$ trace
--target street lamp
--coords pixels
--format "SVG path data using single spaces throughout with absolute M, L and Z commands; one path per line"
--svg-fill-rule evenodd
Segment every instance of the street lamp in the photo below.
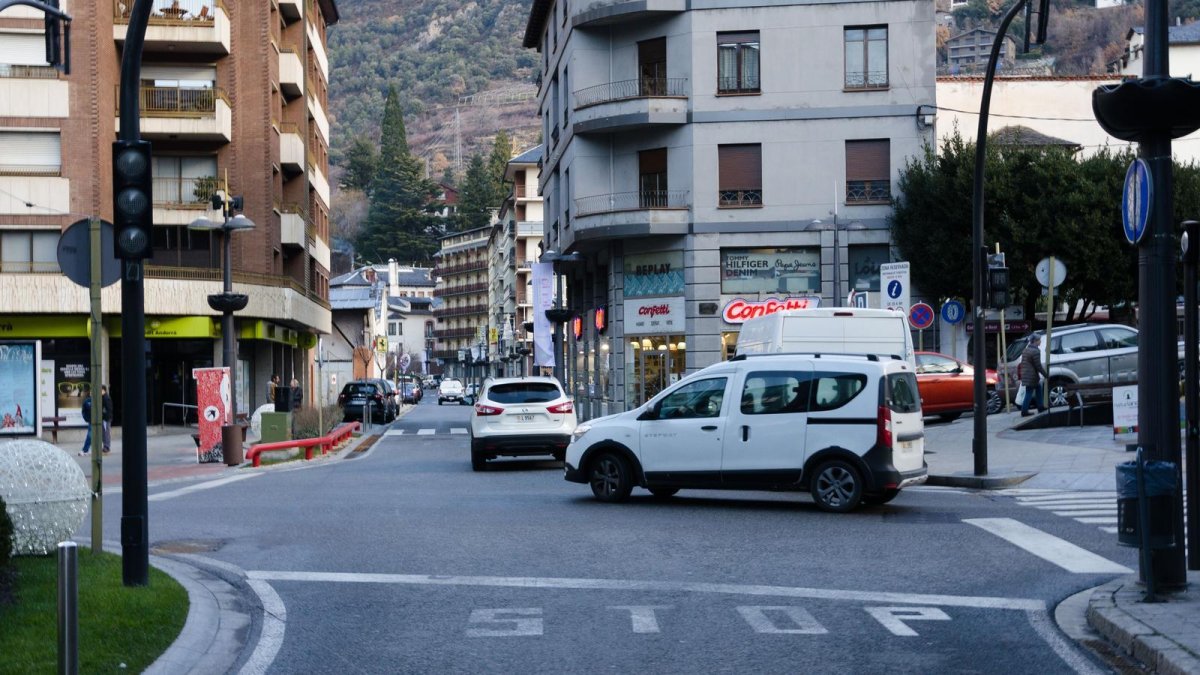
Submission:
M 563 275 L 555 268 L 557 280 L 557 290 L 554 308 L 546 311 L 546 316 L 552 323 L 554 327 L 553 340 L 555 353 L 554 376 L 565 386 L 565 351 L 563 347 L 564 341 L 562 332 L 564 323 L 572 316 L 570 310 L 566 308 L 564 282 Z M 548 263 L 576 263 L 584 261 L 582 255 L 577 252 L 562 254 L 555 250 L 551 249 L 543 252 L 539 258 L 539 262 Z
M 847 231 L 858 231 L 867 229 L 863 223 L 855 221 L 847 224 L 843 227 L 838 224 L 836 211 L 831 213 L 833 219 L 830 224 L 817 219 L 812 220 L 805 228 L 806 231 L 832 231 L 834 236 L 833 257 L 833 307 L 841 306 L 844 302 L 841 295 L 841 288 L 840 279 L 841 275 L 840 246 L 840 239 L 839 234 L 843 229 Z
M 254 229 L 255 224 L 243 214 L 230 215 L 232 211 L 241 211 L 243 204 L 242 196 L 226 197 L 225 193 L 217 192 L 212 197 L 212 208 L 222 210 L 222 223 L 216 223 L 203 216 L 191 222 L 187 228 L 194 230 L 221 231 L 223 241 L 223 293 L 208 295 L 208 302 L 211 308 L 222 313 L 223 362 L 230 370 L 230 389 L 231 423 L 222 427 L 222 448 L 227 465 L 241 464 L 242 459 L 242 446 L 241 431 L 236 423 L 237 405 L 236 337 L 232 312 L 244 309 L 248 303 L 248 295 L 232 292 L 232 281 L 231 239 L 234 231 Z

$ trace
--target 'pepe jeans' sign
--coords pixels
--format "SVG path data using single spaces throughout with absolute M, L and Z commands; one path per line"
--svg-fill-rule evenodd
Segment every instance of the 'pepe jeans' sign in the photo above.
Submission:
M 624 331 L 626 335 L 673 334 L 683 334 L 685 326 L 685 302 L 683 296 L 638 299 L 626 298 L 623 307 Z
M 816 297 L 788 297 L 780 299 L 769 299 L 758 301 L 739 298 L 733 300 L 726 304 L 722 312 L 722 317 L 725 322 L 731 324 L 740 324 L 748 320 L 786 310 L 811 309 L 819 306 L 820 299 Z

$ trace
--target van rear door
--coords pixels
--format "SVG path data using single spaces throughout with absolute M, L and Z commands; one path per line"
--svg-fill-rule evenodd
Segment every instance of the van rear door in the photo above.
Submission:
M 916 378 L 912 372 L 893 370 L 886 375 L 883 406 L 887 409 L 890 419 L 893 453 L 893 464 L 895 469 L 903 473 L 921 469 L 924 465 L 924 424 Z

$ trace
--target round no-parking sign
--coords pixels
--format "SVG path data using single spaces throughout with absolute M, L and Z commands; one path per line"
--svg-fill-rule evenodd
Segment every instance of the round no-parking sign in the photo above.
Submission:
M 921 330 L 927 328 L 933 324 L 934 314 L 933 308 L 928 304 L 923 302 L 919 302 L 912 305 L 909 314 L 909 321 L 911 326 L 915 329 Z

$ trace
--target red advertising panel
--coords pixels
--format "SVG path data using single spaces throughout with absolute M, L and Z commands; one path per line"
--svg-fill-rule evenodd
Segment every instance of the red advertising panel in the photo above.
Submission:
M 216 463 L 224 461 L 222 446 L 222 427 L 231 423 L 230 408 L 230 380 L 229 369 L 225 367 L 193 369 L 193 376 L 197 383 L 197 399 L 199 427 L 198 463 Z

